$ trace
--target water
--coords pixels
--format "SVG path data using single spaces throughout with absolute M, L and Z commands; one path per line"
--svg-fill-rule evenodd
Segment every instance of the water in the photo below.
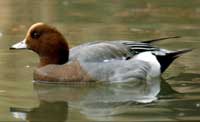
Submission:
M 0 0 L 1 9 L 0 14 L 0 94 L 0 121 L 54 121 L 58 122 L 73 121 L 80 121 L 84 122 L 93 121 L 177 121 L 184 120 L 188 121 L 195 120 L 200 120 L 200 89 L 200 64 L 199 49 L 200 45 L 199 41 L 200 33 L 200 0 L 194 0 L 187 1 L 179 0 L 108 0 L 59 0 L 55 1 L 43 0 L 44 1 L 36 0 Z M 69 41 L 70 46 L 72 47 L 85 42 L 96 40 L 113 40 L 118 39 L 133 40 L 143 40 L 176 35 L 183 37 L 179 39 L 173 39 L 156 43 L 156 45 L 169 49 L 194 48 L 192 52 L 185 55 L 174 62 L 163 75 L 162 92 L 156 101 L 146 104 L 138 103 L 131 101 L 131 88 L 121 84 L 85 84 L 80 85 L 76 84 L 66 85 L 36 84 L 32 82 L 32 73 L 38 61 L 37 55 L 30 51 L 9 51 L 9 46 L 24 38 L 26 32 L 30 25 L 40 21 L 47 23 L 57 27 L 65 36 Z

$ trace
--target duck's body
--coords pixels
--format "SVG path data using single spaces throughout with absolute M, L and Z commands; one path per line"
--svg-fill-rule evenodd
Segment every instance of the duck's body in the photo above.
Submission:
M 70 61 L 78 60 L 80 64 L 88 73 L 93 79 L 100 81 L 121 82 L 135 80 L 142 80 L 146 79 L 148 73 L 150 73 L 152 68 L 158 68 L 157 72 L 154 73 L 157 75 L 160 73 L 160 66 L 153 55 L 149 52 L 143 53 L 139 53 L 134 49 L 133 48 L 143 43 L 139 43 L 130 41 L 122 41 L 118 40 L 120 41 L 109 41 L 111 42 L 105 41 L 97 42 L 81 45 L 70 50 L 71 52 L 69 57 Z M 143 55 L 149 55 L 149 62 L 145 61 L 138 56 L 142 56 Z M 131 44 L 132 45 L 127 45 L 127 43 Z M 155 62 L 152 61 L 154 60 Z
M 147 81 L 151 78 L 156 78 L 160 77 L 161 73 L 169 66 L 171 62 L 181 54 L 191 50 L 170 51 L 156 47 L 150 44 L 151 41 L 147 41 L 143 43 L 131 41 L 103 41 L 87 43 L 73 48 L 69 50 L 66 42 L 61 34 L 54 28 L 42 23 L 37 23 L 30 28 L 24 41 L 19 44 L 13 45 L 11 49 L 26 48 L 31 49 L 37 53 L 40 57 L 40 63 L 38 67 L 34 73 L 34 80 L 41 81 L 58 82 L 56 83 L 65 82 L 79 82 L 102 81 L 118 82 L 137 81 Z
M 138 54 L 127 45 L 123 43 L 128 41 L 113 41 L 109 42 L 98 42 L 90 43 L 82 45 L 75 47 L 70 50 L 69 60 L 68 63 L 61 65 L 48 65 L 37 69 L 35 73 L 35 79 L 40 79 L 37 76 L 44 73 L 45 78 L 49 77 L 48 81 L 52 81 L 49 79 L 55 79 L 55 81 L 65 82 L 66 81 L 100 81 L 121 82 L 135 80 L 145 80 L 147 76 L 151 72 L 157 77 L 160 73 L 160 64 L 156 61 L 155 56 L 150 53 L 152 52 L 147 52 Z M 148 56 L 149 62 L 145 61 L 139 57 L 143 55 Z M 134 42 L 129 41 L 133 44 L 139 44 Z M 156 69 L 156 72 L 151 71 L 152 69 Z M 44 78 L 39 80 L 45 80 Z

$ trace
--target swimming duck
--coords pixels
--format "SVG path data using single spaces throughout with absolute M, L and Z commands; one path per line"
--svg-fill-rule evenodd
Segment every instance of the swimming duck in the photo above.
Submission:
M 58 83 L 73 82 L 80 82 L 101 81 L 118 82 L 122 82 L 142 80 L 147 80 L 151 78 L 158 77 L 162 74 L 173 61 L 182 54 L 191 51 L 191 49 L 185 49 L 176 51 L 172 51 L 160 48 L 152 45 L 151 43 L 157 41 L 172 38 L 178 38 L 174 37 L 162 38 L 140 42 L 122 40 L 112 41 L 98 41 L 86 43 L 69 49 L 68 44 L 63 35 L 55 28 L 44 23 L 36 23 L 31 26 L 28 31 L 26 35 L 24 40 L 15 44 L 10 47 L 10 49 L 28 49 L 33 51 L 39 55 L 40 61 L 37 67 L 34 72 L 34 81 L 42 81 Z

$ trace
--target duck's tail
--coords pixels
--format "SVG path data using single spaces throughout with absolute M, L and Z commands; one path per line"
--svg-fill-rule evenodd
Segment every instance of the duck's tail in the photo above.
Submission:
M 181 50 L 169 52 L 166 53 L 166 55 L 156 55 L 156 57 L 159 62 L 161 66 L 161 72 L 164 72 L 173 61 L 177 58 L 181 56 L 181 55 L 186 53 L 192 51 L 192 49 L 183 49 Z
M 172 37 L 167 37 L 154 39 L 142 41 L 142 43 L 151 43 L 163 40 L 175 38 L 180 38 L 180 36 L 170 36 Z

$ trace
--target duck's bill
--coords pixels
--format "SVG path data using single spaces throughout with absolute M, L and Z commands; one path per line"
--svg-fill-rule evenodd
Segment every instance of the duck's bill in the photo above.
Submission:
M 26 42 L 25 38 L 24 40 L 15 44 L 10 47 L 10 49 L 27 49 L 27 46 L 25 42 Z

